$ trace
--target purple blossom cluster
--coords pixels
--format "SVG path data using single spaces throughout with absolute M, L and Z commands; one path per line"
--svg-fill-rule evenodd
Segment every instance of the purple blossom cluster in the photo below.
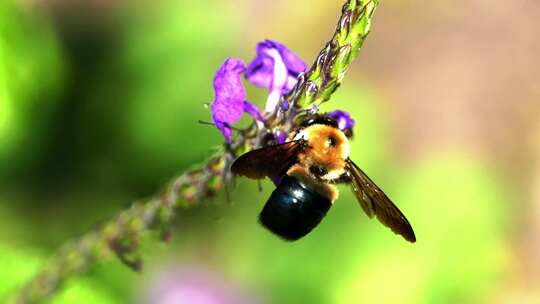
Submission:
M 242 75 L 250 83 L 259 87 L 266 88 L 268 92 L 264 113 L 272 113 L 280 105 L 285 111 L 288 106 L 284 101 L 280 104 L 281 98 L 291 91 L 297 83 L 298 76 L 306 71 L 307 66 L 301 58 L 281 43 L 270 40 L 266 40 L 257 44 L 255 57 L 247 66 L 242 60 L 231 57 L 225 60 L 214 76 L 214 88 L 215 96 L 211 106 L 213 124 L 220 130 L 228 143 L 232 143 L 232 132 L 231 125 L 238 121 L 245 112 L 257 121 L 264 122 L 264 115 L 258 107 L 247 100 L 246 92 L 242 80 Z M 337 121 L 340 128 L 353 130 L 354 122 L 348 113 L 341 111 L 328 113 Z M 287 134 L 282 134 L 275 139 L 280 143 L 285 140 Z
M 149 287 L 146 291 L 145 299 L 145 303 L 160 304 L 175 304 L 179 303 L 202 304 L 236 304 L 259 303 L 258 299 L 227 279 L 217 271 L 205 268 L 199 265 L 166 265 L 167 269 L 160 270 L 151 281 Z

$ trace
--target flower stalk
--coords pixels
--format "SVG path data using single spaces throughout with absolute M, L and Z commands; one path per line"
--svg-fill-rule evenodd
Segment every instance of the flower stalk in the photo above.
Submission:
M 378 4 L 378 0 L 352 0 L 346 2 L 342 9 L 342 14 L 338 22 L 336 30 L 332 38 L 321 51 L 309 71 L 300 79 L 288 98 L 298 108 L 304 108 L 313 104 L 320 104 L 328 100 L 333 93 L 340 85 L 352 61 L 357 55 L 363 43 L 370 32 L 372 18 Z
M 9 303 L 39 303 L 48 299 L 56 293 L 68 279 L 88 271 L 95 265 L 116 256 L 125 264 L 135 270 L 141 270 L 142 262 L 138 251 L 139 245 L 150 233 L 158 234 L 163 241 L 169 239 L 171 226 L 176 208 L 185 208 L 199 204 L 203 200 L 212 197 L 224 188 L 232 179 L 229 170 L 232 161 L 240 154 L 268 143 L 267 138 L 280 138 L 291 131 L 295 117 L 308 106 L 325 102 L 339 86 L 352 61 L 356 56 L 370 29 L 371 19 L 379 1 L 373 0 L 348 0 L 344 5 L 335 33 L 320 53 L 312 67 L 306 72 L 300 74 L 294 87 L 281 97 L 281 101 L 271 113 L 267 112 L 263 123 L 255 121 L 249 129 L 239 130 L 237 138 L 226 137 L 224 148 L 199 168 L 190 170 L 172 179 L 159 194 L 149 199 L 138 201 L 106 223 L 62 247 L 29 282 L 14 294 Z M 222 130 L 227 127 L 225 121 Z

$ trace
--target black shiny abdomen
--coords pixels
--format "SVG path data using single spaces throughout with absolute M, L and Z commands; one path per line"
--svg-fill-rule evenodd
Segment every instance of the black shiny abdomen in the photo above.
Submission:
M 325 215 L 331 206 L 331 201 L 327 198 L 317 193 L 294 177 L 289 176 L 285 176 L 269 198 L 259 216 L 260 222 L 271 231 L 281 237 L 288 240 L 296 240 L 304 236 L 317 226 Z

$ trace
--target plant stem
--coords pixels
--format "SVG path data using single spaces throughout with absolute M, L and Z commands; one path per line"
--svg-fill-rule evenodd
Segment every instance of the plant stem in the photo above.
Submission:
M 183 208 L 199 204 L 203 199 L 211 197 L 231 181 L 229 166 L 236 156 L 264 144 L 263 137 L 277 128 L 284 132 L 289 132 L 292 127 L 292 121 L 299 110 L 314 103 L 321 103 L 329 99 L 331 95 L 339 86 L 347 70 L 369 32 L 371 20 L 378 1 L 374 0 L 349 0 L 344 4 L 341 17 L 333 37 L 325 46 L 308 72 L 302 75 L 295 87 L 285 99 L 292 106 L 290 111 L 281 112 L 276 110 L 280 119 L 273 116 L 268 118 L 264 127 L 260 128 L 255 124 L 249 129 L 240 131 L 237 139 L 199 168 L 188 171 L 172 179 L 159 194 L 149 199 L 136 202 L 128 209 L 121 212 L 111 220 L 98 228 L 87 233 L 78 239 L 64 245 L 44 266 L 34 277 L 13 296 L 9 303 L 39 303 L 49 298 L 56 293 L 67 280 L 76 275 L 85 273 L 97 263 L 105 261 L 116 255 L 125 264 L 135 270 L 139 270 L 142 264 L 138 251 L 139 245 L 147 234 L 158 231 L 164 241 L 168 238 L 170 225 L 174 218 L 175 208 Z
M 321 51 L 309 71 L 299 79 L 298 83 L 289 95 L 291 103 L 297 108 L 302 108 L 314 104 L 320 104 L 328 100 L 333 93 L 340 85 L 353 59 L 356 58 L 357 54 L 370 31 L 372 18 L 378 4 L 378 0 L 350 0 L 345 3 L 342 9 L 342 14 L 338 22 L 336 30 L 332 38 Z

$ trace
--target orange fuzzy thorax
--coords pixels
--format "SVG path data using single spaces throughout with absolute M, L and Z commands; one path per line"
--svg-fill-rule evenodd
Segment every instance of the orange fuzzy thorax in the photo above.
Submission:
M 343 132 L 338 129 L 331 126 L 319 124 L 315 124 L 301 130 L 294 138 L 299 139 L 303 138 L 307 143 L 307 147 L 305 151 L 298 156 L 298 164 L 307 169 L 314 165 L 323 167 L 329 172 L 319 178 L 323 180 L 330 181 L 339 178 L 345 171 L 345 161 L 349 156 L 349 141 Z

